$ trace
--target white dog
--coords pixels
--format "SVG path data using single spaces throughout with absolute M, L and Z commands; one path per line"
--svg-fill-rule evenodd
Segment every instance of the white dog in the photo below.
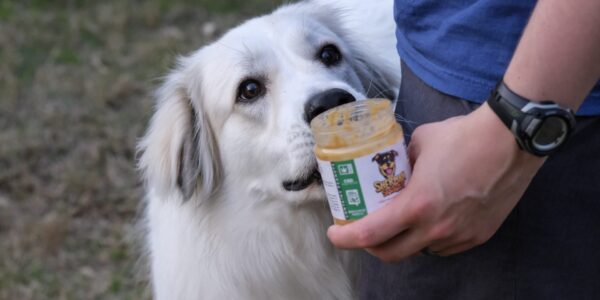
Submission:
M 139 162 L 147 187 L 147 204 L 145 213 L 146 241 L 150 256 L 152 286 L 156 299 L 349 299 L 354 297 L 352 286 L 357 262 L 352 263 L 349 253 L 335 249 L 325 235 L 331 219 L 323 189 L 318 178 L 313 150 L 314 144 L 308 121 L 321 111 L 339 104 L 369 97 L 395 98 L 400 80 L 400 68 L 395 46 L 392 1 L 331 1 L 301 2 L 285 6 L 268 15 L 245 22 L 215 42 L 179 60 L 178 67 L 170 73 L 158 93 L 156 111 L 146 135 L 139 145 L 142 155 Z

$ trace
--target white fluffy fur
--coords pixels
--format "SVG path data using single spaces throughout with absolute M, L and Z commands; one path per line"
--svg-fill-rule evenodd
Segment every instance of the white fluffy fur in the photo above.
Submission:
M 335 249 L 324 234 L 331 221 L 322 187 L 314 184 L 302 191 L 292 192 L 282 189 L 282 182 L 304 175 L 314 167 L 313 140 L 304 117 L 304 105 L 311 95 L 333 88 L 345 89 L 358 99 L 377 96 L 395 97 L 400 80 L 399 63 L 396 53 L 391 0 L 369 1 L 356 0 L 346 1 L 324 0 L 285 6 L 268 15 L 248 21 L 230 31 L 217 41 L 179 60 L 178 67 L 169 75 L 158 93 L 156 111 L 146 135 L 139 145 L 142 155 L 139 163 L 147 186 L 147 204 L 145 213 L 146 241 L 150 256 L 152 288 L 156 299 L 349 299 L 354 297 L 352 286 L 356 265 L 351 259 L 351 253 Z M 235 103 L 238 83 L 249 76 L 266 79 L 267 93 L 253 104 Z M 338 67 L 326 68 L 315 57 L 323 43 L 335 43 L 340 49 L 344 59 Z

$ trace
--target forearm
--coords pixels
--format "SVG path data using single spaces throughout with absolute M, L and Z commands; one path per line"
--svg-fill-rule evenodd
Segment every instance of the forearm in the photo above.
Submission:
M 534 100 L 552 100 L 576 110 L 600 77 L 600 0 L 540 0 L 537 5 L 523 34 L 506 72 L 504 80 L 511 89 L 522 96 Z

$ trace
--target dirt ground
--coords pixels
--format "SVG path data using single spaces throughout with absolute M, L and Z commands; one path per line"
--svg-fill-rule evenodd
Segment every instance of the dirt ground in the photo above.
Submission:
M 135 147 L 152 112 L 153 100 L 151 95 L 178 55 L 188 53 L 222 34 L 224 30 L 255 14 L 268 11 L 281 0 L 206 0 L 88 1 L 0 0 L 0 299 L 149 299 L 147 283 L 135 273 L 140 255 L 134 244 L 135 222 L 142 197 L 142 186 L 135 167 Z

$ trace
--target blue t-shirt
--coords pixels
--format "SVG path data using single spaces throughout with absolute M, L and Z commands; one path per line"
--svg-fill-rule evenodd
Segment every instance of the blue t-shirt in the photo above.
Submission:
M 531 0 L 414 0 L 395 0 L 394 13 L 396 24 L 397 49 L 400 56 L 416 75 L 432 87 L 445 93 L 471 101 L 481 103 L 485 101 L 496 84 L 503 76 L 525 26 L 536 2 Z M 597 83 L 577 112 L 577 115 L 600 115 L 600 83 Z

